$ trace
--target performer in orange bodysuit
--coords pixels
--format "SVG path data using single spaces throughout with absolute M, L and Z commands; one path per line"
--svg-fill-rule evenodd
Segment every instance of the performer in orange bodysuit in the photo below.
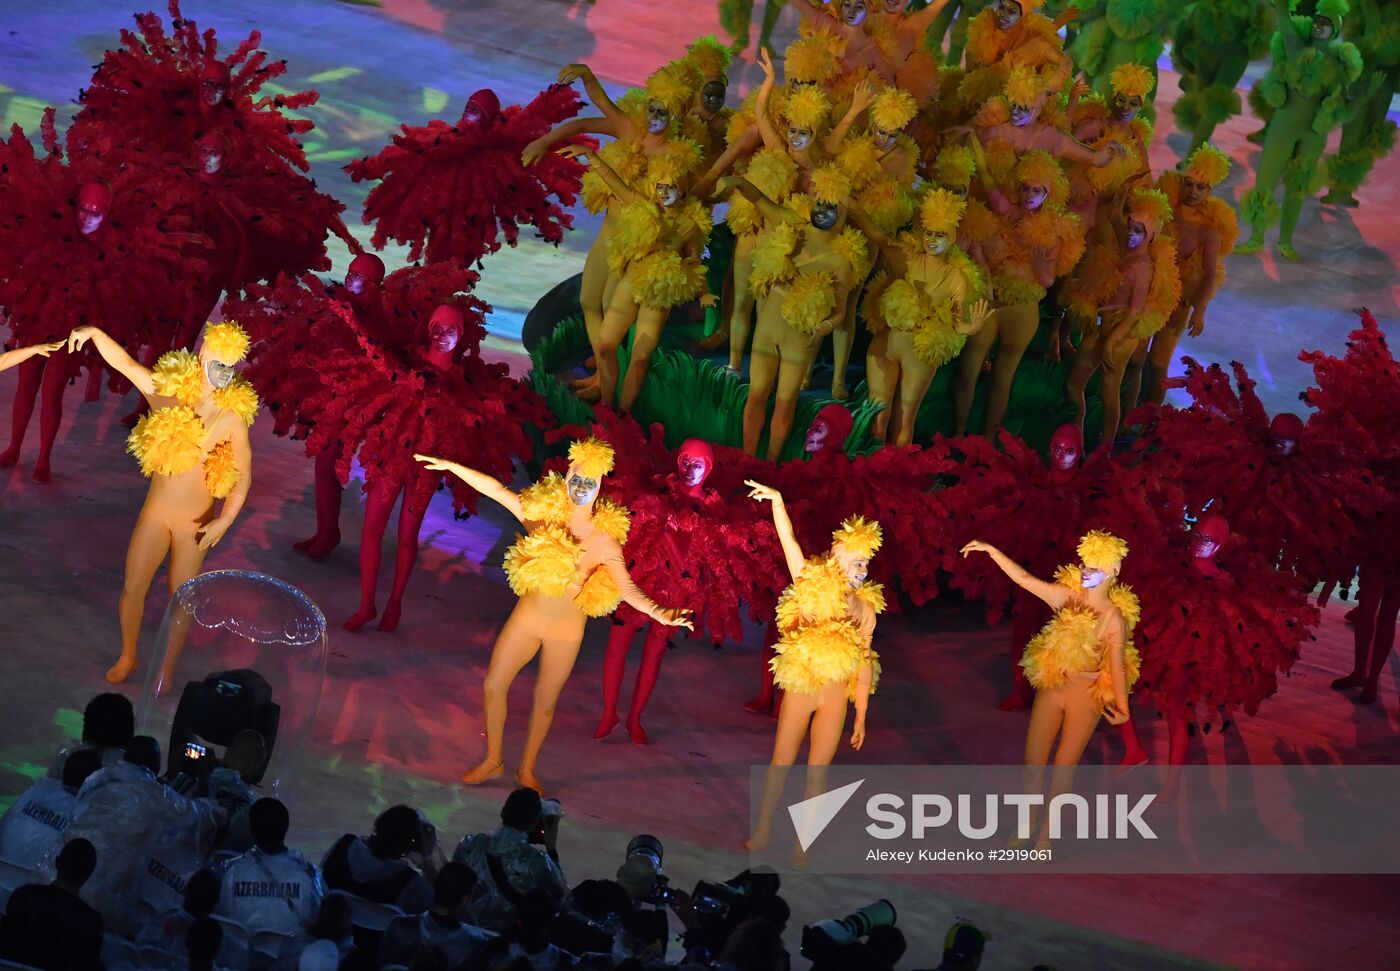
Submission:
M 107 673 L 108 682 L 123 683 L 137 664 L 137 647 L 146 596 L 156 571 L 169 553 L 168 585 L 172 594 L 186 581 L 198 575 L 208 550 L 217 544 L 238 517 L 251 486 L 251 450 L 248 433 L 259 406 L 257 394 L 233 369 L 247 354 L 249 339 L 239 324 L 229 321 L 208 325 L 198 356 L 185 350 L 168 352 L 150 369 L 139 364 L 110 337 L 94 326 L 77 327 L 67 340 L 70 354 L 91 342 L 107 364 L 128 379 L 150 403 L 152 409 L 137 423 L 128 440 L 128 448 L 152 483 L 130 540 L 119 607 L 122 641 L 120 658 Z M 224 500 L 220 515 L 214 516 L 215 501 Z
M 520 598 L 496 641 L 482 689 L 487 750 L 485 758 L 461 778 L 465 784 L 478 784 L 503 775 L 503 739 L 509 687 L 525 664 L 539 653 L 540 663 L 526 742 L 515 778 L 520 785 L 541 789 L 534 770 L 560 695 L 576 660 L 587 618 L 607 615 L 623 600 L 659 623 L 691 629 L 688 610 L 659 608 L 636 587 L 627 573 L 622 551 L 629 524 L 627 510 L 599 496 L 602 479 L 613 467 L 613 449 L 592 438 L 571 444 L 567 475 L 551 474 L 518 495 L 492 477 L 447 460 L 421 455 L 414 456 L 430 471 L 451 473 L 508 510 L 527 530 L 505 555 L 505 570 L 512 589 Z
M 959 86 L 958 95 L 967 113 L 973 112 L 989 98 L 1001 91 L 1011 70 L 1017 66 L 1025 66 L 1043 78 L 1045 90 L 1053 94 L 1062 90 L 1073 70 L 1072 61 L 1065 52 L 1055 23 L 1035 11 L 1040 4 L 1031 0 L 996 0 L 993 4 L 973 18 L 969 26 L 965 63 L 966 75 Z
M 1052 583 L 1037 579 L 996 548 L 976 540 L 963 547 L 962 555 L 985 551 L 1014 583 L 1046 603 L 1055 615 L 1027 645 L 1021 664 L 1036 691 L 1026 743 L 1027 791 L 1041 791 L 1041 775 L 1057 739 L 1051 797 L 1068 791 L 1073 773 L 1101 715 L 1117 726 L 1129 720 L 1129 692 L 1138 675 L 1138 654 L 1130 638 L 1141 612 L 1137 596 L 1116 580 L 1128 550 L 1125 541 L 1097 529 L 1086 534 L 1077 545 L 1081 566 L 1061 566 Z M 1038 846 L 1048 846 L 1048 833 L 1039 832 Z
M 871 557 L 881 547 L 880 525 L 854 515 L 832 534 L 831 548 L 823 555 L 807 559 L 797 540 L 780 492 L 750 480 L 751 498 L 772 503 L 773 520 L 793 582 L 779 599 L 777 621 L 781 633 L 771 662 L 775 683 L 785 691 L 757 827 L 747 845 L 757 851 L 766 844 L 783 781 L 808 735 L 808 796 L 823 790 L 826 768 L 834 759 L 845 724 L 848 701 L 856 707 L 850 745 L 858 751 L 865 741 L 868 700 L 879 682 L 880 664 L 872 643 L 877 616 L 885 609 L 881 585 L 866 582 Z

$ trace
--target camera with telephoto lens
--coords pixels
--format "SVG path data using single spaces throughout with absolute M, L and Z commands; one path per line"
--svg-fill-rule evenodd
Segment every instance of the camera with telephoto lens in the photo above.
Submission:
M 562 803 L 556 798 L 542 799 L 541 806 L 540 820 L 534 831 L 529 834 L 528 843 L 542 846 L 546 845 L 545 833 L 547 822 L 563 817 Z
M 678 899 L 678 892 L 669 885 L 669 878 L 664 872 L 662 866 L 664 847 L 659 839 L 646 833 L 633 838 L 627 846 L 626 857 L 643 856 L 652 862 L 656 876 L 652 890 L 639 902 L 662 906 L 667 905 Z
M 801 956 L 811 961 L 813 969 L 834 969 L 851 967 L 851 956 L 859 949 L 861 941 L 874 927 L 895 926 L 897 914 L 893 906 L 887 899 L 880 899 L 841 919 L 828 919 L 804 927 L 801 938 Z

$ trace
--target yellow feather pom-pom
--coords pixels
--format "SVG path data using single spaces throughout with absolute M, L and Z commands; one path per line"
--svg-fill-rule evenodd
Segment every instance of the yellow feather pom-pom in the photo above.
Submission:
M 1051 689 L 1063 686 L 1071 673 L 1093 671 L 1098 669 L 1098 615 L 1090 608 L 1078 606 L 1067 606 L 1061 608 L 1039 633 L 1027 644 L 1020 663 L 1033 687 L 1040 689 Z
M 1004 89 L 1005 97 L 1010 104 L 1028 107 L 1037 106 L 1043 103 L 1047 93 L 1046 80 L 1036 71 L 1024 64 L 1017 64 L 1012 67 L 1007 77 Z
M 665 148 L 650 157 L 647 162 L 647 179 L 652 187 L 661 184 L 682 186 L 686 184 L 703 159 L 703 152 L 700 145 L 691 138 L 669 138 Z
M 536 592 L 549 596 L 562 596 L 574 579 L 582 547 L 564 525 L 541 525 L 518 538 L 505 555 L 504 566 L 509 585 L 515 594 L 522 597 Z
M 148 477 L 155 475 L 174 476 L 182 474 L 195 467 L 203 457 L 202 444 L 207 431 L 195 411 L 184 404 L 152 410 L 142 417 L 128 437 L 127 450 L 137 459 L 143 474 Z
M 869 109 L 870 118 L 874 125 L 887 131 L 900 131 L 917 115 L 918 107 L 914 98 L 907 91 L 894 87 L 887 87 L 878 93 L 872 101 Z
M 1156 85 L 1150 69 L 1138 64 L 1129 62 L 1121 64 L 1113 70 L 1110 76 L 1111 87 L 1114 92 L 1128 98 L 1135 97 L 1146 99 Z
M 1214 187 L 1220 184 L 1228 176 L 1231 166 L 1229 157 L 1213 145 L 1203 144 L 1191 155 L 1184 173 L 1196 180 Z
M 202 367 L 199 358 L 193 352 L 181 349 L 167 352 L 158 359 L 152 371 L 152 379 L 156 396 L 173 398 L 185 405 L 192 405 L 203 396 L 204 390 Z
M 608 245 L 608 267 L 613 274 L 621 274 L 631 262 L 641 258 L 655 249 L 663 230 L 662 216 L 657 206 L 648 200 L 637 200 L 622 207 Z
M 630 529 L 630 513 L 626 507 L 606 498 L 601 498 L 595 503 L 591 516 L 592 523 L 621 546 L 626 542 Z
M 682 63 L 672 63 L 664 66 L 656 71 L 647 79 L 645 90 L 647 99 L 661 104 L 676 121 L 687 109 L 695 93 L 695 75 Z
M 836 308 L 834 288 L 835 280 L 830 272 L 823 271 L 815 273 L 798 274 L 789 284 L 781 309 L 781 315 L 787 324 L 804 335 L 814 335 L 822 324 L 831 318 Z
M 248 334 L 236 321 L 226 320 L 221 322 L 208 324 L 205 329 L 202 346 L 215 359 L 224 364 L 235 364 L 243 360 L 249 350 L 250 342 Z
M 235 378 L 229 385 L 222 389 L 215 389 L 212 395 L 213 401 L 219 409 L 233 411 L 249 428 L 253 423 L 260 406 L 259 399 L 252 385 L 240 376 Z
M 1069 184 L 1060 164 L 1053 156 L 1041 150 L 1032 150 L 1022 154 L 1013 171 L 1013 177 L 1018 185 L 1037 186 L 1048 190 L 1048 204 L 1052 206 L 1063 206 L 1069 195 Z
M 570 446 L 568 454 L 570 466 L 573 470 L 584 477 L 599 480 L 612 471 L 615 459 L 613 447 L 594 436 L 587 439 L 574 441 Z
M 1130 586 L 1115 581 L 1109 592 L 1110 601 L 1118 608 L 1124 619 L 1128 634 L 1131 635 L 1141 618 L 1141 605 L 1139 599 Z
M 628 275 L 636 302 L 642 307 L 657 309 L 674 307 L 696 298 L 704 291 L 705 271 L 702 264 L 684 259 L 681 254 L 673 251 L 660 251 L 649 254 L 629 265 Z
M 968 187 L 976 170 L 975 155 L 965 144 L 953 144 L 949 143 L 939 152 L 935 160 L 934 171 L 938 182 L 945 187 Z
M 772 201 L 781 203 L 795 186 L 799 170 L 789 154 L 782 148 L 765 148 L 754 154 L 745 172 L 746 179 Z
M 855 515 L 846 519 L 832 535 L 833 545 L 840 546 L 852 555 L 868 558 L 881 548 L 883 538 L 880 523 L 865 519 L 862 515 Z
M 880 231 L 889 235 L 897 233 L 909 221 L 913 206 L 909 194 L 899 180 L 886 177 L 879 177 L 872 180 L 857 194 L 855 203 L 870 219 Z
M 796 227 L 789 223 L 784 222 L 763 232 L 753 250 L 750 283 L 757 297 L 767 296 L 774 286 L 785 284 L 796 274 L 796 267 L 792 260 L 798 237 Z
M 784 53 L 783 68 L 784 77 L 790 82 L 823 84 L 836 75 L 840 67 L 839 54 L 831 36 L 825 32 L 814 32 L 790 44 Z
M 1077 552 L 1082 563 L 1089 568 L 1110 572 L 1119 566 L 1128 553 L 1127 543 L 1120 538 L 1104 531 L 1092 530 L 1081 538 L 1077 547 Z
M 815 131 L 826 127 L 831 109 L 829 100 L 821 89 L 814 85 L 805 85 L 792 92 L 787 98 L 783 108 L 784 116 L 790 125 Z
M 878 615 L 884 612 L 886 605 L 883 585 L 876 582 L 866 581 L 855 589 L 855 597 L 871 608 L 874 613 Z
M 966 200 L 953 192 L 942 188 L 936 188 L 924 192 L 920 201 L 920 220 L 922 228 L 928 232 L 943 233 L 953 237 L 966 209 Z
M 691 43 L 684 59 L 703 81 L 724 80 L 732 57 L 731 49 L 712 35 L 706 35 Z
M 892 281 L 880 296 L 878 305 L 880 313 L 890 328 L 903 332 L 912 332 L 918 327 L 924 316 L 923 297 L 917 288 L 907 280 L 897 279 Z
M 566 485 L 561 475 L 557 473 L 550 474 L 523 490 L 520 495 L 523 519 L 528 523 L 542 523 L 563 524 L 567 521 L 571 507 Z
M 849 580 L 837 560 L 830 556 L 809 558 L 797 579 L 787 587 L 779 600 L 777 618 L 781 630 L 793 630 L 799 625 L 843 618 L 848 611 Z
M 858 189 L 862 188 L 881 173 L 879 154 L 873 142 L 867 138 L 846 139 L 836 158 L 836 163 L 847 176 L 852 186 Z
M 211 496 L 217 499 L 226 498 L 233 490 L 241 477 L 234 458 L 232 443 L 226 441 L 218 444 L 204 460 L 204 478 L 205 486 Z
M 966 343 L 967 336 L 958 332 L 951 327 L 932 322 L 916 331 L 912 342 L 914 353 L 922 362 L 931 367 L 940 367 L 958 356 Z
M 573 599 L 573 603 L 588 617 L 601 617 L 611 614 L 621 602 L 621 592 L 616 583 L 606 569 L 600 566 L 592 570 Z
M 813 198 L 818 201 L 838 204 L 846 202 L 851 191 L 851 179 L 836 164 L 823 164 L 812 171 L 810 178 L 810 187 Z
M 851 268 L 853 278 L 858 281 L 862 281 L 869 275 L 871 263 L 868 240 L 858 229 L 848 226 L 840 231 L 831 242 L 832 248 Z

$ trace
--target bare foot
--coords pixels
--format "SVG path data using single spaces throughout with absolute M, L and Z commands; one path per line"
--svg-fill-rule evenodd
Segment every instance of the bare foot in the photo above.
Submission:
M 462 775 L 461 780 L 464 784 L 475 785 L 502 777 L 504 768 L 502 761 L 492 761 L 488 759 L 480 763 Z
M 116 664 L 111 667 L 106 675 L 106 679 L 109 683 L 118 684 L 124 683 L 137 665 L 139 659 L 135 653 L 129 654 L 123 653 Z
M 771 834 L 766 830 L 760 830 L 752 835 L 750 838 L 745 840 L 744 845 L 747 850 L 754 853 L 763 851 L 766 847 Z
M 605 714 L 598 724 L 593 735 L 594 740 L 601 740 L 607 737 L 616 727 L 620 723 L 616 713 L 610 712 Z
M 532 789 L 543 795 L 544 791 L 542 785 L 533 772 L 523 768 L 515 772 L 514 777 L 515 781 L 519 786 Z
M 358 631 L 377 615 L 377 610 L 373 605 L 363 606 L 342 625 L 343 629 L 350 632 Z
M 378 625 L 379 631 L 390 632 L 395 631 L 400 621 L 402 612 L 401 603 L 394 601 L 390 601 L 386 606 L 385 612 Z
M 341 535 L 338 528 L 324 535 L 319 532 L 310 538 L 293 544 L 292 548 L 314 560 L 324 559 L 335 548 L 341 543 Z
M 36 464 L 32 473 L 31 477 L 34 482 L 42 484 L 47 484 L 51 482 L 52 478 L 51 468 L 48 460 L 40 459 Z
M 632 742 L 638 745 L 648 745 L 649 739 L 640 722 L 629 722 L 627 726 L 627 731 Z

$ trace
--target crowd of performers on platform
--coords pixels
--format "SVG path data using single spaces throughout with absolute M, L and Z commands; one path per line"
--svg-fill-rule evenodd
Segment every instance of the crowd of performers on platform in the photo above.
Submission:
M 86 370 L 86 391 L 138 389 L 128 447 L 152 485 L 131 537 L 120 604 L 121 653 L 107 678 L 120 683 L 134 670 L 145 594 L 165 558 L 171 590 L 196 574 L 251 495 L 250 425 L 265 403 L 277 433 L 303 439 L 315 466 L 316 533 L 295 547 L 317 560 L 339 545 L 341 490 L 358 458 L 368 495 L 360 546 L 361 604 L 344 628 L 398 626 L 429 499 L 446 488 L 460 517 L 489 496 L 523 525 L 504 567 L 519 602 L 494 647 L 484 688 L 487 751 L 466 782 L 503 774 L 507 687 L 533 656 L 541 663 L 518 779 L 537 787 L 537 759 L 589 617 L 612 616 L 597 738 L 615 731 L 629 645 L 646 632 L 625 726 L 634 742 L 676 627 L 717 645 L 742 638 L 746 619 L 767 627 L 759 694 L 747 706 L 778 718 L 774 763 L 832 760 L 852 701 L 858 749 L 880 670 L 873 634 L 877 615 L 954 590 L 1013 620 L 1006 709 L 1035 705 L 1025 758 L 1076 763 L 1102 712 L 1122 735 L 1125 764 L 1145 761 L 1128 702 L 1166 719 L 1172 764 L 1183 762 L 1190 727 L 1255 712 L 1298 657 L 1320 617 L 1311 594 L 1360 579 L 1355 671 L 1335 684 L 1373 702 L 1400 608 L 1400 428 L 1400 376 L 1376 321 L 1365 311 L 1342 356 L 1313 351 L 1307 415 L 1267 415 L 1244 368 L 1188 363 L 1184 379 L 1164 378 L 1178 339 L 1201 329 L 1237 233 L 1233 210 L 1212 195 L 1230 164 L 1207 140 L 1240 46 L 1272 22 L 1266 4 L 1195 4 L 1177 29 L 1196 144 L 1180 168 L 1153 179 L 1147 164 L 1155 55 L 1172 3 L 1135 42 L 1109 10 L 1070 22 L 1070 48 L 1028 0 L 997 0 L 967 23 L 965 61 L 941 66 L 920 40 L 949 5 L 795 0 L 804 28 L 777 65 L 760 51 L 765 80 L 737 110 L 725 107 L 729 49 L 706 37 L 615 104 L 585 65 L 572 65 L 528 106 L 503 106 L 489 89 L 471 95 L 459 120 L 403 128 L 379 154 L 347 165 L 351 177 L 375 182 L 364 207 L 375 245 L 398 240 L 417 262 L 391 272 L 346 232 L 340 204 L 315 188 L 299 140 L 316 93 L 259 95 L 284 70 L 251 35 L 227 55 L 171 2 L 171 26 L 149 13 L 102 59 L 64 138 L 46 115 L 39 153 L 18 127 L 0 148 L 0 249 L 15 256 L 0 278 L 18 384 L 5 466 L 13 466 L 37 400 L 41 443 L 32 477 L 47 483 L 66 385 Z M 598 372 L 579 391 L 602 399 L 592 429 L 558 429 L 539 395 L 480 354 L 487 306 L 472 294 L 479 260 L 525 228 L 558 243 L 577 200 L 606 215 L 583 272 L 581 303 Z M 1273 204 L 1266 172 L 1286 178 L 1282 254 L 1326 135 L 1395 78 L 1379 41 L 1371 74 L 1340 30 L 1396 32 L 1375 3 L 1320 0 L 1314 18 L 1289 17 L 1280 3 L 1259 186 L 1244 198 L 1257 244 Z M 676 450 L 628 416 L 670 308 L 695 299 L 717 307 L 735 371 L 752 343 L 742 450 L 692 439 Z M 1082 418 L 1055 431 L 1047 460 L 1000 427 L 1016 365 L 1041 322 L 1042 303 L 1068 310 L 1053 343 L 1075 357 L 1066 389 Z M 805 431 L 805 458 L 776 464 L 819 341 L 834 338 L 840 400 L 855 325 L 872 331 L 867 373 L 885 448 L 850 457 L 851 410 L 834 400 Z M 912 445 L 913 420 L 937 366 L 958 362 L 956 436 Z M 539 431 L 578 439 L 528 490 L 506 488 Z M 724 201 L 735 244 L 729 279 L 705 293 L 712 204 Z M 1096 369 L 1107 397 L 1100 449 L 1085 450 L 1082 395 Z M 378 610 L 381 537 L 401 496 L 391 594 Z M 356 252 L 342 284 L 320 280 L 332 232 Z M 1131 408 L 1146 369 L 1147 401 L 1126 417 L 1138 434 L 1115 452 L 1120 381 Z M 968 428 L 972 390 L 994 348 L 985 428 Z M 1350 194 L 1363 167 L 1337 158 L 1332 191 Z M 1161 404 L 1170 383 L 1193 399 L 1185 409 Z M 600 114 L 580 117 L 577 80 Z M 634 339 L 625 375 L 617 351 L 630 330 Z M 1386 141 L 1371 131 L 1359 140 L 1375 157 Z M 1236 20 L 1199 24 L 1219 5 Z M 221 297 L 223 322 L 204 325 Z

